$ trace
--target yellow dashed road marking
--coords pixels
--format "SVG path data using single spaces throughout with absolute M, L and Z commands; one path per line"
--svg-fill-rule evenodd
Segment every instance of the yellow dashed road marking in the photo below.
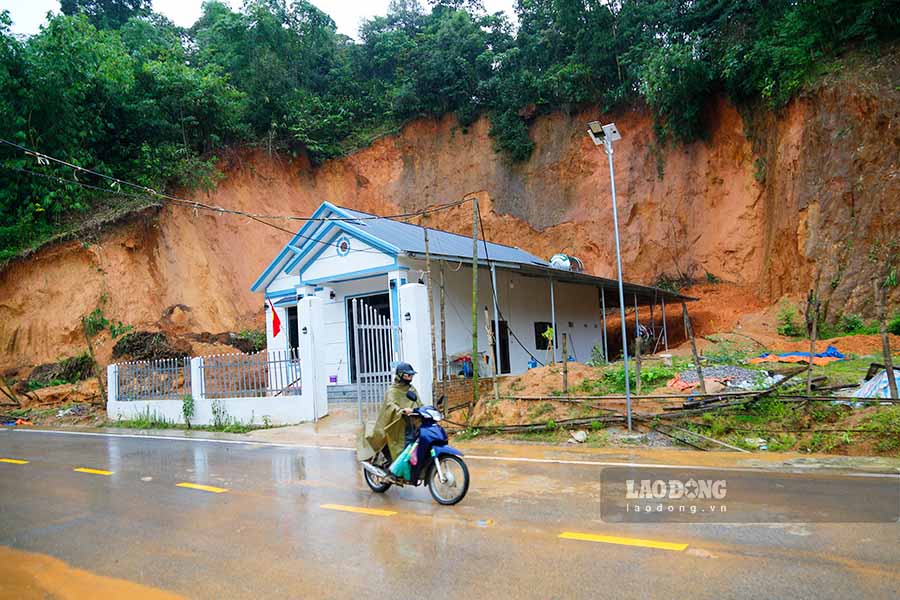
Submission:
M 72 469 L 76 472 L 108 476 L 114 473 L 111 471 L 96 469 L 80 467 L 78 468 Z
M 225 488 L 218 487 L 191 483 L 184 482 L 176 484 L 178 488 L 180 487 L 199 490 L 214 493 L 223 493 L 229 491 Z
M 20 465 L 28 464 L 29 461 L 25 460 L 6 458 L 0 458 L 0 462 L 5 463 Z
M 341 511 L 378 516 L 391 516 L 397 514 L 397 511 L 378 509 L 332 504 L 323 504 L 319 506 L 325 509 Z
M 689 544 L 666 542 L 662 541 L 623 537 L 574 532 L 563 532 L 558 537 L 563 539 L 567 539 L 596 542 L 622 545 L 643 547 L 677 551 L 684 551 Z

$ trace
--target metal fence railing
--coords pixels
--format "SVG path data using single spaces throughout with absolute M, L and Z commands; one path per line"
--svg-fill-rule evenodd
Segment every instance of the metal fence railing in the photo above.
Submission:
M 191 362 L 189 357 L 181 358 L 118 363 L 117 376 L 117 400 L 124 401 L 153 400 L 182 400 L 184 396 L 191 394 Z
M 257 397 L 299 395 L 301 391 L 301 364 L 298 348 L 288 350 L 274 351 L 264 351 L 253 354 L 231 354 L 203 357 L 200 369 L 203 376 L 203 387 L 205 398 Z
M 393 374 L 391 369 L 393 338 L 395 330 L 389 317 L 378 313 L 376 309 L 357 299 L 352 299 L 351 306 L 354 317 L 354 352 L 356 383 L 355 389 L 356 393 L 359 419 L 363 423 L 374 420 L 388 388 L 392 382 Z

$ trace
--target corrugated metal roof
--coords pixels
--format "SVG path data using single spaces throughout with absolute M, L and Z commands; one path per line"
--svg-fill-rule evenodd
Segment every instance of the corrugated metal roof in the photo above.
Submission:
M 425 250 L 423 227 L 339 206 L 326 202 L 317 209 L 313 216 L 324 220 L 309 222 L 282 251 L 253 285 L 252 289 L 256 290 L 266 287 L 292 259 L 292 244 L 316 239 L 320 229 L 328 224 L 326 215 L 330 213 L 343 218 L 360 219 L 347 224 L 416 259 L 424 259 Z M 607 306 L 618 306 L 618 285 L 617 280 L 553 268 L 548 262 L 518 248 L 489 242 L 485 252 L 485 241 L 480 239 L 478 243 L 479 259 L 484 267 L 488 260 L 499 268 L 509 268 L 529 277 L 551 277 L 557 281 L 592 285 L 610 292 L 607 298 Z M 433 258 L 447 258 L 459 260 L 472 260 L 472 238 L 429 228 L 429 249 Z M 662 298 L 678 301 L 690 301 L 695 299 L 655 287 L 623 282 L 626 306 L 633 306 L 631 300 L 637 296 L 638 304 L 644 305 L 655 302 Z
M 374 215 L 341 207 L 338 208 L 354 217 L 364 217 L 368 219 L 351 224 L 361 228 L 366 232 L 395 246 L 408 253 L 421 254 L 425 252 L 423 227 L 390 219 L 371 219 Z M 469 237 L 429 228 L 429 250 L 434 255 L 463 259 L 472 257 L 472 239 Z M 483 240 L 478 241 L 479 260 L 485 260 L 489 257 L 490 261 L 542 266 L 549 266 L 548 262 L 518 248 L 488 242 L 486 254 Z

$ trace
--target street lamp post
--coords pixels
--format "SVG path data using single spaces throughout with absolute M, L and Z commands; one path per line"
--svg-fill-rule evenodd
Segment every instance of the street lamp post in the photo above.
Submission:
M 589 123 L 588 134 L 596 146 L 603 146 L 609 162 L 612 199 L 612 206 L 617 267 L 618 284 L 624 366 L 626 401 L 627 423 L 628 430 L 632 432 L 632 419 L 630 381 L 627 342 L 627 338 L 621 256 L 619 234 L 613 160 L 613 142 L 620 140 L 621 136 L 614 123 L 602 125 L 597 120 Z

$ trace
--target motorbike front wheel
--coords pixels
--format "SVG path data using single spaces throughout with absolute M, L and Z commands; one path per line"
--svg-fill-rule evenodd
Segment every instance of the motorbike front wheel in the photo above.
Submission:
M 441 472 L 445 475 L 445 482 L 441 482 L 437 468 L 432 464 L 427 480 L 430 492 L 435 501 L 443 505 L 453 505 L 461 501 L 466 494 L 469 486 L 469 474 L 465 462 L 459 457 L 455 455 L 443 454 L 437 459 L 440 463 Z
M 392 484 L 385 479 L 371 473 L 365 469 L 363 470 L 364 479 L 371 490 L 377 493 L 383 493 L 389 489 Z

